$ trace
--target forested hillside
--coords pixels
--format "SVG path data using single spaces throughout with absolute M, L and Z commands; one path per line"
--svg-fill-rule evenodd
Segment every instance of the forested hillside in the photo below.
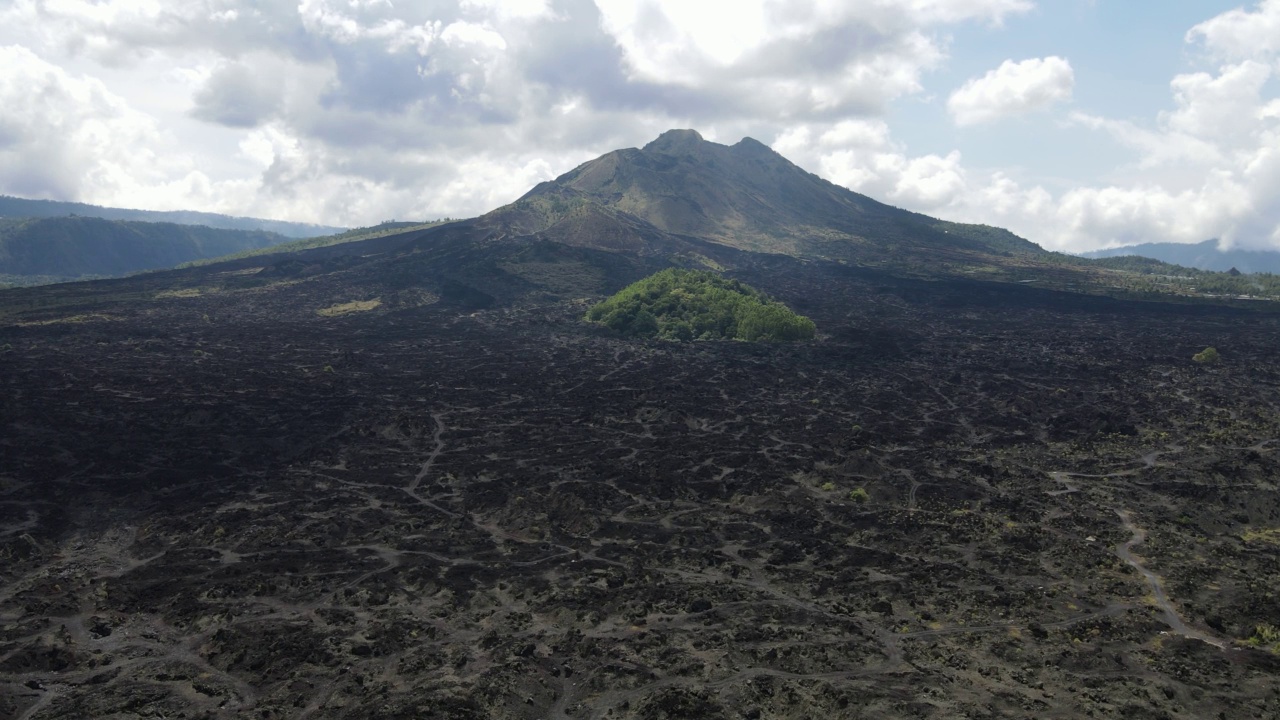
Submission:
M 77 216 L 73 217 L 0 219 L 0 273 L 12 282 L 35 276 L 47 279 L 117 276 L 143 270 L 173 267 L 184 262 L 279 244 L 288 240 L 285 236 L 265 231 L 230 230 L 180 224 L 116 221 Z
M 269 231 L 293 238 L 313 237 L 341 232 L 344 228 L 316 224 L 233 216 L 214 213 L 184 210 L 174 211 L 155 211 L 97 206 L 84 203 L 29 199 L 0 195 L 0 218 L 25 218 L 81 216 L 115 220 L 147 222 L 163 222 L 187 225 L 198 225 L 223 229 Z

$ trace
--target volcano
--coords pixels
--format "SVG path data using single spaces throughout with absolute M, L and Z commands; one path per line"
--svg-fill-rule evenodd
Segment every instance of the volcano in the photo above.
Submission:
M 1060 284 L 1083 283 L 1083 274 L 1044 260 L 1054 256 L 1035 244 L 997 228 L 948 222 L 889 206 L 808 173 L 758 141 L 747 138 L 731 146 L 709 142 L 692 130 L 670 130 L 643 148 L 614 151 L 537 186 L 516 201 L 477 218 L 423 230 L 270 258 L 268 275 L 275 277 L 321 267 L 342 269 L 350 281 L 370 285 L 370 290 L 419 286 L 478 306 L 515 301 L 532 293 L 561 298 L 611 292 L 656 270 L 672 266 L 721 270 L 752 267 L 786 260 L 884 268 L 914 276 L 956 275 L 980 269 L 984 277 L 1008 279 L 1037 264 L 1042 279 Z M 245 269 L 263 267 L 263 258 L 251 258 L 228 265 Z

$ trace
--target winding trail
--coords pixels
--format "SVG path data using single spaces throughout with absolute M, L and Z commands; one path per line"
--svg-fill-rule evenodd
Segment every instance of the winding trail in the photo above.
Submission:
M 1072 474 L 1066 472 L 1054 471 L 1049 473 L 1050 478 L 1056 482 L 1064 485 L 1063 489 L 1048 491 L 1045 493 L 1051 496 L 1059 496 L 1079 492 L 1080 488 L 1068 479 Z
M 1157 574 L 1146 568 L 1132 551 L 1133 547 L 1143 543 L 1146 538 L 1146 531 L 1134 523 L 1130 512 L 1126 510 L 1116 509 L 1116 513 L 1121 519 L 1126 529 L 1132 533 L 1132 538 L 1116 547 L 1116 554 L 1141 574 L 1153 595 L 1157 606 L 1162 612 L 1164 621 L 1174 634 L 1201 641 L 1223 650 L 1231 649 L 1229 644 L 1209 634 L 1190 627 L 1183 621 L 1170 601 L 1164 589 L 1163 579 Z
M 415 494 L 422 481 L 427 477 L 444 448 L 442 436 L 446 429 L 442 415 L 432 412 L 431 417 L 435 425 L 432 437 L 435 447 L 422 464 L 419 471 L 415 476 L 407 489 L 408 494 Z
M 432 412 L 431 417 L 436 425 L 432 437 L 435 447 L 422 464 L 418 472 L 409 484 L 402 490 L 408 495 L 419 503 L 431 508 L 449 517 L 458 517 L 458 514 L 439 505 L 431 500 L 420 495 L 418 489 L 422 482 L 430 473 L 437 460 L 444 450 L 445 444 L 442 438 L 447 429 L 441 414 Z
M 1138 572 L 1148 586 L 1165 623 L 1173 634 L 1204 642 L 1225 651 L 1237 650 L 1229 640 L 1225 640 L 1190 626 L 1181 618 L 1164 588 L 1164 578 L 1144 566 L 1140 557 L 1134 554 L 1133 548 L 1146 541 L 1146 530 L 1135 524 L 1130 510 L 1115 506 L 1109 507 L 1121 520 L 1124 527 L 1132 535 L 1128 540 L 1116 546 L 1115 552 L 1118 557 Z M 1072 478 L 1090 478 L 1103 480 L 1112 478 L 1133 476 L 1156 466 L 1159 456 L 1182 450 L 1182 446 L 1170 445 L 1163 450 L 1149 452 L 1139 458 L 1140 467 L 1102 474 L 1090 474 L 1061 471 L 1051 471 L 1047 473 L 1054 482 L 1061 484 L 1064 488 L 1045 492 L 1051 496 L 1059 496 L 1079 492 L 1081 488 L 1073 482 Z

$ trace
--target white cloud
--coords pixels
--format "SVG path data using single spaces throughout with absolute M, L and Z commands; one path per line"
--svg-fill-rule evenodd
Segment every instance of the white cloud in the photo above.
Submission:
M 1262 0 L 1253 11 L 1240 8 L 1223 13 L 1190 29 L 1186 35 L 1187 43 L 1201 41 L 1209 52 L 1218 58 L 1230 60 L 1254 59 L 1264 60 L 1280 54 L 1280 0 Z
M 271 73 L 263 73 L 257 63 L 253 66 L 240 62 L 223 64 L 212 72 L 194 98 L 193 114 L 202 119 L 235 127 L 255 127 L 273 114 L 280 106 L 284 89 L 282 78 Z
M 1138 167 L 1144 169 L 1186 167 L 1190 165 L 1195 167 L 1195 173 L 1198 178 L 1205 169 L 1224 159 L 1223 151 L 1214 143 L 1187 133 L 1169 129 L 1155 130 L 1142 127 L 1130 121 L 1112 119 L 1080 112 L 1073 112 L 1070 116 L 1070 122 L 1091 129 L 1105 132 L 1118 142 L 1139 152 Z
M 934 25 L 971 20 L 1001 21 L 1009 14 L 1029 10 L 1030 3 L 1019 0 L 878 0 L 860 3 L 826 0 L 798 3 L 779 0 L 704 0 L 697 2 L 645 0 L 597 0 L 603 29 L 616 41 L 632 81 L 693 88 L 718 88 L 756 115 L 778 120 L 798 120 L 820 115 L 857 114 L 881 111 L 890 100 L 921 90 L 921 75 L 941 62 L 945 54 L 940 41 L 928 32 Z
M 498 50 L 507 50 L 507 44 L 504 38 L 492 29 L 483 25 L 462 21 L 458 21 L 448 25 L 440 35 L 441 40 L 451 46 L 472 44 Z
M 1168 130 L 1202 138 L 1210 138 L 1223 145 L 1250 145 L 1256 142 L 1256 134 L 1262 129 L 1261 104 L 1263 87 L 1271 75 L 1270 66 L 1247 59 L 1239 64 L 1223 66 L 1216 77 L 1206 72 L 1177 75 L 1171 85 L 1177 109 L 1161 118 Z
M 1035 58 L 1017 62 L 1006 60 L 996 69 L 979 78 L 972 78 L 950 95 L 947 106 L 956 123 L 962 126 L 979 124 L 1039 110 L 1071 98 L 1074 85 L 1074 73 L 1068 61 L 1055 55 L 1041 59 Z
M 1103 132 L 1135 153 L 1136 161 L 1123 171 L 1126 181 L 1085 185 L 1053 192 L 1004 172 L 965 168 L 958 153 L 914 155 L 893 140 L 886 122 L 877 120 L 803 125 L 779 134 L 773 147 L 829 179 L 881 200 L 950 219 L 1003 226 L 1051 249 L 1078 251 L 1099 247 L 1158 241 L 1197 242 L 1216 237 L 1227 245 L 1280 248 L 1280 110 L 1280 99 L 1265 94 L 1272 69 L 1256 60 L 1243 60 L 1212 71 L 1180 74 L 1169 82 L 1173 109 L 1155 115 L 1149 125 L 1080 112 L 1070 114 L 1073 125 Z
M 883 121 L 869 121 L 843 121 L 828 127 L 803 126 L 793 127 L 778 137 L 772 146 L 778 152 L 811 169 L 827 179 L 878 200 L 925 212 L 949 207 L 966 192 L 968 185 L 966 173 L 961 166 L 961 155 L 954 151 L 944 156 L 932 154 L 911 158 L 902 147 L 891 140 L 888 124 Z
M 332 0 L 302 0 L 297 9 L 302 26 L 308 33 L 326 38 L 342 45 L 351 45 L 363 40 L 371 40 L 385 44 L 386 49 L 393 53 L 412 47 L 420 55 L 426 55 L 434 41 L 441 33 L 439 20 L 428 20 L 418 24 L 409 23 L 398 17 L 386 17 L 394 9 L 390 3 L 366 3 L 336 2 Z
M 492 17 L 502 20 L 518 19 L 525 20 L 552 16 L 552 12 L 547 0 L 461 0 L 461 7 L 465 10 L 475 11 L 483 16 Z
M 166 152 L 163 135 L 151 119 L 131 107 L 97 80 L 70 74 L 19 46 L 0 47 L 0 106 L 0 192 L 50 198 L 106 196 L 127 177 L 155 178 L 183 163 Z

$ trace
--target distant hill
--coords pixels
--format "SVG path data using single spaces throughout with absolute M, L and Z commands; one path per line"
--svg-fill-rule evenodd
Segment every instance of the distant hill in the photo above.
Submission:
M 1097 259 L 1126 256 L 1137 256 L 1197 269 L 1224 272 L 1233 268 L 1243 273 L 1280 273 L 1280 251 L 1257 251 L 1237 249 L 1219 251 L 1217 240 L 1208 240 L 1197 244 L 1149 243 L 1083 253 L 1084 257 Z
M 346 228 L 313 224 L 230 216 L 220 214 L 191 211 L 153 211 L 103 207 L 81 203 L 26 199 L 0 195 L 0 217 L 10 218 L 83 216 L 115 220 L 137 221 L 157 223 L 161 222 L 185 225 L 201 225 L 220 229 L 266 231 L 292 238 L 312 237 L 343 232 Z
M 284 235 L 257 230 L 231 230 L 179 224 L 123 221 L 81 216 L 65 217 L 0 219 L 0 275 L 10 282 L 51 281 L 88 277 L 119 276 L 139 271 L 172 267 L 183 262 L 280 244 L 289 240 Z

